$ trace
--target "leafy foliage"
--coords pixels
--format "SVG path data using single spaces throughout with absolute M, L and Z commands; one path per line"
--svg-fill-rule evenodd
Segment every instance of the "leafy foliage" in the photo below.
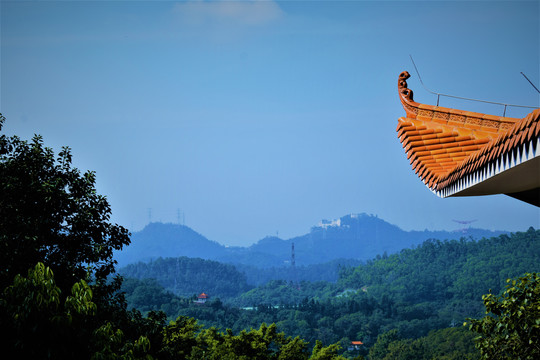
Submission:
M 93 334 L 93 346 L 94 351 L 89 359 L 93 360 L 112 359 L 147 360 L 154 359 L 148 352 L 150 348 L 150 341 L 144 336 L 142 336 L 134 342 L 126 341 L 124 337 L 124 333 L 119 329 L 114 329 L 112 323 L 106 323 L 106 324 L 95 330 Z
M 530 273 L 517 279 L 509 280 L 506 289 L 500 297 L 490 293 L 482 297 L 486 308 L 486 316 L 477 320 L 471 320 L 470 328 L 481 335 L 476 340 L 476 345 L 480 351 L 483 359 L 524 359 L 530 360 L 540 358 L 540 275 L 536 273 Z
M 267 325 L 263 323 L 258 330 L 242 330 L 237 336 L 228 328 L 224 333 L 211 328 L 200 331 L 201 327 L 194 318 L 181 316 L 167 325 L 163 324 L 163 317 L 158 313 L 153 313 L 144 321 L 133 321 L 125 327 L 127 331 L 137 330 L 135 338 L 127 336 L 124 331 L 115 324 L 107 322 L 91 331 L 92 327 L 88 327 L 97 309 L 96 305 L 92 302 L 92 291 L 83 280 L 72 286 L 72 295 L 67 297 L 63 306 L 60 306 L 60 289 L 56 286 L 52 271 L 39 262 L 34 269 L 29 271 L 28 277 L 17 276 L 13 284 L 4 290 L 4 294 L 0 299 L 0 315 L 4 329 L 3 344 L 15 355 L 22 358 L 47 358 L 62 359 L 66 358 L 115 359 L 216 359 L 269 359 L 342 359 L 337 354 L 339 348 L 336 344 L 325 347 L 318 341 L 310 358 L 308 352 L 308 343 L 297 337 L 293 339 L 278 332 L 275 324 Z
M 5 288 L 0 299 L 0 314 L 2 329 L 5 333 L 3 337 L 3 344 L 24 358 L 32 357 L 41 358 L 49 357 L 58 358 L 74 356 L 79 352 L 78 347 L 85 342 L 84 338 L 87 334 L 84 325 L 86 318 L 94 315 L 96 311 L 96 306 L 92 301 L 92 291 L 83 279 L 72 286 L 71 293 L 62 302 L 60 288 L 56 285 L 52 270 L 39 262 L 33 269 L 29 270 L 27 278 L 17 274 L 14 280 L 13 284 Z M 62 342 L 57 341 L 58 337 L 62 338 Z
M 379 335 L 377 341 L 369 351 L 368 359 L 371 360 L 424 360 L 438 359 L 445 360 L 478 360 L 480 355 L 473 345 L 474 334 L 470 332 L 463 327 L 453 327 L 444 329 L 431 331 L 427 336 L 416 339 L 404 339 L 400 337 L 398 331 L 395 329 L 383 334 Z
M 278 333 L 277 328 L 275 324 L 267 325 L 263 323 L 258 330 L 252 329 L 248 331 L 244 330 L 235 336 L 232 331 L 228 330 L 224 333 L 218 333 L 215 328 L 205 329 L 197 336 L 198 346 L 192 350 L 190 359 L 199 359 L 203 358 L 216 360 L 227 359 L 234 360 L 238 359 L 245 360 L 251 359 L 266 360 L 324 360 L 329 359 L 338 360 L 343 358 L 337 355 L 338 345 L 331 345 L 324 348 L 320 342 L 314 347 L 311 357 L 309 356 L 307 343 L 298 337 L 293 338 L 287 337 L 282 333 Z
M 77 169 L 71 166 L 72 156 L 69 148 L 63 147 L 56 159 L 52 150 L 44 146 L 42 136 L 36 135 L 30 143 L 15 136 L 10 137 L 0 135 L 0 223 L 0 261 L 3 265 L 0 269 L 0 287 L 5 288 L 17 274 L 24 273 L 38 262 L 46 263 L 57 275 L 56 280 L 61 289 L 81 279 L 86 279 L 89 272 L 97 279 L 104 279 L 114 271 L 113 250 L 120 249 L 129 243 L 129 234 L 125 228 L 109 223 L 111 209 L 106 198 L 95 192 L 95 173 L 88 171 L 83 174 Z M 5 119 L 0 113 L 0 131 Z

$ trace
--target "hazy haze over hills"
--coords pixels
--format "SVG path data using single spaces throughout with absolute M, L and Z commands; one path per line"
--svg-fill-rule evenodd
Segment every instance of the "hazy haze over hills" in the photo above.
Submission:
M 428 239 L 458 239 L 462 237 L 478 239 L 500 235 L 504 231 L 493 231 L 470 228 L 463 232 L 435 231 L 405 231 L 373 215 L 361 214 L 351 214 L 332 221 L 323 220 L 307 234 L 286 240 L 275 237 L 266 237 L 248 247 L 227 247 L 210 240 L 186 226 L 172 224 L 152 223 L 139 232 L 133 233 L 131 245 L 114 255 L 120 266 L 140 261 L 147 261 L 161 257 L 195 257 L 230 263 L 250 265 L 258 267 L 275 267 L 290 265 L 292 242 L 295 246 L 295 256 L 297 266 L 322 263 L 337 259 L 348 259 L 367 260 L 386 253 L 390 254 L 419 244 Z

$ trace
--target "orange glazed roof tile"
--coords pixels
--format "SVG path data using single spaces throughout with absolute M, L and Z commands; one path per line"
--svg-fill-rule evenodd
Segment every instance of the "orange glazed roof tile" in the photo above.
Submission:
M 496 116 L 417 103 L 413 98 L 413 92 L 408 88 L 406 80 L 410 77 L 409 72 L 402 72 L 399 77 L 398 88 L 401 102 L 407 116 L 399 118 L 396 131 L 414 171 L 431 190 L 441 197 L 456 196 L 485 195 L 503 193 L 540 206 L 540 139 L 540 109 L 534 111 L 523 119 Z

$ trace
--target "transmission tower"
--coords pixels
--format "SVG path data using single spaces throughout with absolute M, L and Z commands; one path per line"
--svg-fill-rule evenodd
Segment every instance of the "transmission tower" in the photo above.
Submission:
M 291 260 L 291 265 L 294 270 L 295 267 L 295 251 L 294 242 L 292 243 Z
M 296 270 L 295 261 L 295 251 L 294 242 L 292 242 L 291 253 L 291 277 L 293 285 L 296 289 L 299 289 L 300 288 L 298 282 Z

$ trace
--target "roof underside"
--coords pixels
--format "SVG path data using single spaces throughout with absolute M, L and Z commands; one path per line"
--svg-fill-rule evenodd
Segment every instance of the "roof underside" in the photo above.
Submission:
M 413 99 L 413 93 L 407 86 L 408 72 L 403 72 L 399 78 L 398 85 L 400 98 L 406 113 L 406 117 L 399 118 L 397 129 L 398 135 L 413 169 L 427 186 L 440 197 L 457 196 L 470 196 L 500 194 L 506 194 L 540 207 L 540 152 L 539 148 L 540 110 L 536 110 L 523 119 L 508 118 L 417 103 Z

